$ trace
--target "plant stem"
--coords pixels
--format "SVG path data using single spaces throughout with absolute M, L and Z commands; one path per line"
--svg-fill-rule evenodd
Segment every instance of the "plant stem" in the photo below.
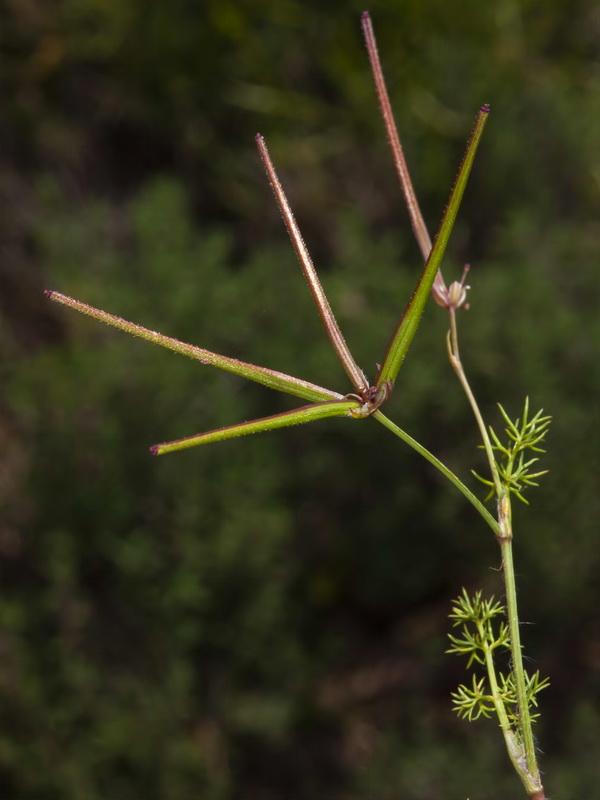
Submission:
M 516 735 L 511 726 L 506 710 L 505 704 L 498 687 L 492 649 L 488 644 L 484 648 L 486 668 L 491 691 L 496 711 L 500 724 L 509 756 L 517 773 L 521 775 L 523 768 L 523 749 Z
M 516 691 L 519 725 L 519 733 L 523 752 L 520 758 L 516 757 L 513 750 L 514 744 L 507 741 L 507 748 L 512 762 L 532 800 L 544 800 L 545 796 L 542 786 L 535 751 L 527 691 L 520 635 L 515 576 L 512 549 L 512 517 L 510 497 L 510 490 L 502 485 L 488 432 L 475 398 L 469 384 L 460 359 L 455 309 L 451 306 L 449 310 L 450 318 L 450 329 L 447 342 L 450 361 L 468 399 L 480 431 L 490 468 L 498 503 L 498 527 L 496 535 L 501 551 L 510 639 L 512 668 Z M 499 716 L 504 733 L 504 728 L 500 714 Z
M 501 532 L 497 537 L 501 548 L 503 572 L 505 584 L 507 613 L 510 637 L 512 668 L 517 698 L 519 725 L 525 759 L 518 772 L 530 796 L 543 799 L 544 796 L 537 762 L 527 695 L 525 673 L 523 665 L 522 648 L 520 640 L 519 619 L 512 548 L 512 529 L 510 495 L 508 490 L 504 490 L 498 504 L 500 528 Z
M 502 489 L 499 477 L 497 472 L 493 450 L 486 426 L 473 393 L 468 382 L 460 357 L 455 308 L 449 307 L 450 329 L 447 342 L 450 361 L 466 395 L 476 420 L 484 445 L 494 483 L 496 494 L 499 498 Z
M 500 536 L 500 528 L 497 522 L 480 501 L 448 467 L 416 440 L 394 423 L 379 410 L 378 410 L 371 415 L 378 421 L 432 464 L 459 490 L 476 509 L 491 528 L 496 536 Z

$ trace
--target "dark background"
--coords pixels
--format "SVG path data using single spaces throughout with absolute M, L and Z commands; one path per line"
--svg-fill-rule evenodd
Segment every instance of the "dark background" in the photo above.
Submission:
M 332 420 L 153 459 L 148 445 L 292 407 L 294 400 L 133 339 L 46 301 L 42 289 L 53 288 L 178 338 L 346 391 L 346 378 L 329 349 L 255 151 L 253 135 L 264 133 L 338 319 L 360 364 L 371 375 L 414 284 L 420 265 L 379 117 L 359 25 L 363 4 L 244 0 L 4 0 L 0 12 L 0 284 L 2 363 L 0 405 L 0 795 L 9 800 L 189 800 L 366 800 L 503 799 L 522 795 L 493 719 L 469 723 L 455 719 L 448 694 L 467 676 L 460 658 L 445 655 L 451 601 L 463 587 L 502 596 L 497 543 L 475 511 L 430 466 L 374 422 Z M 471 310 L 460 315 L 463 357 L 487 420 L 501 428 L 496 402 L 518 415 L 525 396 L 554 417 L 542 466 L 551 470 L 516 513 L 515 553 L 527 664 L 551 677 L 537 729 L 545 785 L 553 798 L 593 797 L 600 778 L 600 670 L 598 504 L 600 89 L 600 13 L 587 0 L 378 1 L 370 5 L 395 112 L 419 197 L 432 233 L 439 222 L 477 107 L 490 102 L 491 115 L 444 265 L 447 279 L 471 262 Z M 402 371 L 387 413 L 463 476 L 484 466 L 472 417 L 445 356 L 446 315 L 431 303 Z

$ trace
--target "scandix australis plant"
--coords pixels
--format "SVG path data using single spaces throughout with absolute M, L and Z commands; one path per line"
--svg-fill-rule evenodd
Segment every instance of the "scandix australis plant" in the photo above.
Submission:
M 463 589 L 450 614 L 456 633 L 447 652 L 468 656 L 467 669 L 477 666 L 482 669 L 472 674 L 470 684 L 461 685 L 451 697 L 458 716 L 470 719 L 497 716 L 511 762 L 531 800 L 545 800 L 532 731 L 538 692 L 549 684 L 547 679 L 525 672 L 520 638 L 512 548 L 513 537 L 511 503 L 513 495 L 526 503 L 523 493 L 543 472 L 533 470 L 551 419 L 540 412 L 530 416 L 528 398 L 521 417 L 514 420 L 499 406 L 506 425 L 504 440 L 485 424 L 469 385 L 459 354 L 457 310 L 466 306 L 468 266 L 461 279 L 446 286 L 440 268 L 490 108 L 485 104 L 479 111 L 451 194 L 433 244 L 422 216 L 407 167 L 388 97 L 369 13 L 363 13 L 362 24 L 382 116 L 412 226 L 425 263 L 416 287 L 392 336 L 373 383 L 369 381 L 351 354 L 330 306 L 261 135 L 255 136 L 260 156 L 322 322 L 333 347 L 350 380 L 351 390 L 344 394 L 277 371 L 236 360 L 163 335 L 51 290 L 45 293 L 51 299 L 136 336 L 195 359 L 310 402 L 294 410 L 152 446 L 151 452 L 158 455 L 199 445 L 336 416 L 354 420 L 373 418 L 431 462 L 474 506 L 492 530 L 500 546 L 505 587 L 505 606 L 491 598 L 484 601 L 479 591 L 472 597 Z M 449 313 L 448 355 L 476 419 L 490 469 L 489 478 L 473 474 L 490 489 L 487 499 L 496 498 L 496 519 L 456 475 L 424 447 L 380 411 L 393 390 L 401 365 L 416 333 L 429 293 Z M 508 671 L 501 671 L 497 663 L 500 651 L 510 651 Z

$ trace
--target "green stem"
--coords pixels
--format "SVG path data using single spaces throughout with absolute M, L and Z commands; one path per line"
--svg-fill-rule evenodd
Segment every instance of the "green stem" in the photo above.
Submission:
M 492 649 L 487 644 L 484 648 L 485 660 L 488 678 L 496 712 L 505 741 L 506 747 L 511 761 L 518 774 L 522 776 L 523 770 L 523 749 L 516 735 L 511 726 L 506 710 L 505 704 L 498 687 Z
M 500 497 L 501 486 L 491 442 L 486 426 L 473 393 L 469 384 L 460 358 L 455 309 L 451 306 L 449 310 L 450 320 L 450 330 L 448 338 L 448 351 L 451 364 L 457 376 L 466 395 L 476 420 L 484 445 L 495 487 L 496 495 Z
M 496 536 L 500 536 L 500 528 L 498 523 L 479 500 L 449 468 L 422 445 L 394 423 L 380 411 L 378 410 L 371 415 L 378 421 L 432 464 L 457 488 L 476 509 L 481 515 L 494 532 Z
M 500 498 L 499 507 L 500 527 L 503 533 L 498 537 L 502 555 L 502 563 L 504 576 L 512 662 L 512 669 L 516 690 L 520 732 L 524 749 L 525 763 L 518 771 L 530 796 L 543 797 L 542 789 L 535 751 L 531 719 L 528 702 L 521 644 L 512 547 L 512 530 L 510 500 L 508 491 Z
M 471 406 L 482 438 L 489 463 L 498 502 L 498 528 L 496 534 L 501 550 L 505 586 L 512 661 L 512 668 L 516 691 L 520 733 L 525 758 L 515 759 L 514 744 L 507 741 L 507 748 L 512 762 L 532 800 L 544 800 L 545 795 L 542 786 L 536 756 L 527 693 L 519 626 L 519 621 L 512 547 L 513 538 L 510 490 L 503 486 L 497 466 L 487 429 L 461 363 L 459 350 L 455 311 L 454 307 L 449 307 L 450 331 L 448 337 L 448 350 L 451 363 Z

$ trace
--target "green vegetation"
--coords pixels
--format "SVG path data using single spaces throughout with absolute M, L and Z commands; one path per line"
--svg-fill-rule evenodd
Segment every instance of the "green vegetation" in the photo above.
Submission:
M 170 335 L 328 385 L 334 362 L 251 149 L 257 128 L 267 132 L 330 300 L 359 364 L 372 373 L 420 265 L 386 151 L 354 10 L 281 3 L 272 20 L 256 4 L 202 4 L 201 20 L 191 19 L 183 3 L 157 4 L 153 12 L 127 1 L 106 5 L 64 3 L 29 19 L 16 3 L 2 32 L 14 45 L 2 63 L 4 149 L 0 177 L 3 194 L 3 366 L 0 560 L 0 794 L 15 799 L 132 797 L 162 800 L 251 797 L 297 800 L 461 797 L 483 785 L 489 800 L 515 795 L 514 775 L 485 719 L 467 726 L 453 716 L 448 694 L 462 679 L 460 661 L 444 655 L 449 604 L 464 584 L 502 597 L 496 548 L 476 512 L 424 462 L 378 427 L 333 420 L 159 459 L 147 455 L 153 442 L 290 409 L 293 401 L 41 304 L 46 284 Z M 597 279 L 600 233 L 592 205 L 598 193 L 597 127 L 598 65 L 592 51 L 593 9 L 584 2 L 450 6 L 439 3 L 372 7 L 408 157 L 428 218 L 438 220 L 474 108 L 489 100 L 495 111 L 445 266 L 447 279 L 471 260 L 471 309 L 461 323 L 462 351 L 486 418 L 502 429 L 497 400 L 514 416 L 523 395 L 554 417 L 542 468 L 549 469 L 530 508 L 517 508 L 519 604 L 534 625 L 521 628 L 529 656 L 553 684 L 540 695 L 539 734 L 553 797 L 583 797 L 598 781 L 597 582 L 598 346 Z M 430 305 L 387 412 L 465 478 L 477 454 L 473 423 L 444 352 L 445 315 Z

